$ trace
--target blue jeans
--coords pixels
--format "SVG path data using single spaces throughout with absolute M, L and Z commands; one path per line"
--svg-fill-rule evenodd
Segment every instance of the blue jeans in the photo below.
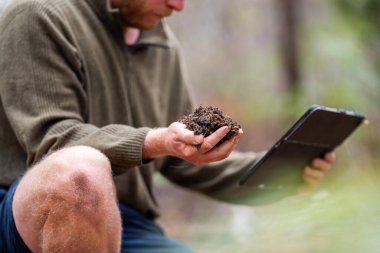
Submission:
M 121 253 L 192 253 L 192 251 L 186 246 L 180 242 L 172 239 L 166 236 L 163 231 L 154 221 L 144 216 L 137 211 L 119 202 L 119 208 L 122 219 L 122 242 Z M 31 253 L 31 252 L 22 240 L 17 230 L 13 217 L 12 206 L 13 196 L 19 182 L 19 179 L 13 183 L 9 189 L 0 188 L 0 253 Z
M 124 253 L 191 253 L 193 252 L 186 246 L 180 242 L 172 239 L 166 236 L 161 228 L 152 220 L 145 217 L 135 210 L 128 207 L 127 205 L 119 204 L 119 208 L 121 213 L 123 230 L 122 233 L 122 245 L 121 252 Z
M 14 193 L 20 180 L 16 180 L 9 189 L 0 188 L 0 253 L 31 253 L 31 252 L 22 240 L 18 232 L 13 218 L 12 205 Z

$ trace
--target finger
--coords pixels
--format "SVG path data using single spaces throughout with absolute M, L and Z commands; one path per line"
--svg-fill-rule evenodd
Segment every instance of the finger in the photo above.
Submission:
M 212 149 L 205 153 L 203 159 L 207 159 L 207 162 L 219 161 L 224 159 L 228 157 L 235 148 L 242 134 L 242 133 L 243 132 L 239 133 L 234 137 L 218 146 Z
M 316 179 L 316 180 L 320 180 L 324 175 L 324 173 L 322 171 L 314 169 L 308 166 L 307 166 L 304 171 L 304 176 Z
M 229 156 L 229 155 L 235 148 L 240 139 L 243 134 L 243 130 L 239 128 L 239 132 L 233 137 L 229 140 L 223 143 L 219 146 L 214 148 L 209 151 L 208 152 L 208 153 L 213 152 L 215 152 L 215 158 L 220 160 L 225 158 Z
M 235 146 L 236 146 L 239 140 L 240 139 L 236 136 L 232 138 L 230 138 L 232 139 L 228 141 L 231 142 L 232 145 Z
M 304 176 L 304 180 L 308 186 L 313 188 L 318 184 L 318 180 L 314 178 L 306 176 Z
M 208 152 L 201 155 L 200 159 L 197 161 L 200 162 L 202 164 L 207 164 L 213 162 L 219 161 L 224 159 L 228 157 L 233 149 L 226 147 L 234 145 L 230 143 L 225 142 L 227 143 L 223 143 L 222 145 L 212 149 Z
M 185 125 L 181 123 L 177 122 L 175 123 L 173 123 L 172 126 L 173 127 L 176 134 L 175 140 L 178 141 L 182 142 L 188 145 L 198 145 L 202 143 L 204 138 L 202 135 L 194 135 L 194 132 L 187 129 Z
M 198 150 L 196 146 L 191 145 L 187 145 L 177 151 L 181 153 L 181 157 L 187 160 L 191 160 L 198 152 Z
M 242 129 L 240 128 L 238 132 L 235 136 L 231 138 L 231 142 L 235 145 L 236 145 L 241 137 L 244 133 Z
M 336 160 L 336 156 L 335 152 L 331 151 L 333 152 L 330 152 L 326 153 L 324 159 L 329 162 L 331 163 L 335 161 Z
M 201 144 L 203 140 L 203 136 L 199 135 L 194 135 L 194 133 L 190 131 L 186 131 L 188 132 L 179 133 L 181 134 L 177 137 L 177 141 L 180 141 L 184 143 L 184 144 L 191 145 L 197 145 Z
M 213 148 L 214 148 L 217 143 L 224 138 L 224 137 L 230 130 L 231 129 L 227 126 L 225 126 L 220 128 L 212 134 L 205 138 L 204 139 L 199 152 L 206 153 L 212 149 Z
M 319 159 L 314 159 L 312 163 L 312 167 L 315 169 L 325 172 L 331 169 L 331 163 L 325 160 Z

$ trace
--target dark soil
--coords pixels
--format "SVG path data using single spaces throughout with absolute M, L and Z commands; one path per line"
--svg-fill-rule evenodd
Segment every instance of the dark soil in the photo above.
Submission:
M 226 115 L 224 115 L 222 111 L 215 107 L 210 106 L 206 107 L 199 106 L 193 113 L 183 117 L 178 121 L 185 125 L 189 130 L 193 131 L 197 135 L 202 135 L 206 137 L 210 135 L 214 132 L 221 127 L 225 126 L 229 126 L 231 130 L 229 132 L 217 145 L 219 145 L 225 141 L 230 139 L 234 136 L 238 134 L 238 132 L 241 127 L 238 123 L 233 121 L 231 118 Z

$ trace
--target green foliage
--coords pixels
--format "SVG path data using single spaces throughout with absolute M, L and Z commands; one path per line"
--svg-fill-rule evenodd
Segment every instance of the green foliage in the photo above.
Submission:
M 354 17 L 366 20 L 379 21 L 380 15 L 379 17 L 380 11 L 380 2 L 377 0 L 334 0 L 339 8 L 344 12 Z
M 340 22 L 345 25 L 346 29 L 350 29 L 355 41 L 355 37 L 359 39 L 356 43 L 362 47 L 364 53 L 360 59 L 364 60 L 355 61 L 357 66 L 348 76 L 357 77 L 358 84 L 357 87 L 359 88 L 356 93 L 358 97 L 362 96 L 360 104 L 362 105 L 366 104 L 365 109 L 370 119 L 374 124 L 373 128 L 378 129 L 378 124 L 380 121 L 378 110 L 380 98 L 380 86 L 378 85 L 380 80 L 380 0 L 331 0 L 335 5 L 343 17 Z M 372 133 L 368 142 L 369 146 L 378 150 L 379 146 L 380 132 L 377 130 Z
M 375 54 L 375 61 L 379 62 L 380 54 L 380 49 L 379 45 L 380 37 L 380 1 L 376 0 L 332 0 L 335 4 L 339 11 L 346 17 L 346 21 L 349 22 L 352 27 L 361 38 L 366 42 L 370 52 Z M 380 64 L 376 67 L 380 68 Z
M 366 51 L 360 40 L 356 38 L 355 34 L 346 23 L 337 18 L 335 19 L 330 19 L 329 23 L 323 24 L 318 27 L 311 26 L 306 28 L 303 34 L 303 51 L 302 66 L 304 74 L 304 93 L 313 103 L 317 103 L 333 107 L 337 107 L 367 112 L 374 102 L 371 98 L 371 94 L 376 90 L 376 86 L 379 80 L 376 74 L 376 70 L 368 61 Z

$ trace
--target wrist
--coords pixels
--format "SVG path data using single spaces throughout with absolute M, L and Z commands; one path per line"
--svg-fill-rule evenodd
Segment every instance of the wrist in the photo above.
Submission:
M 155 158 L 169 154 L 168 153 L 168 152 L 165 145 L 165 134 L 166 128 L 157 128 L 150 130 L 147 134 L 144 141 L 143 151 L 142 155 L 144 159 Z

